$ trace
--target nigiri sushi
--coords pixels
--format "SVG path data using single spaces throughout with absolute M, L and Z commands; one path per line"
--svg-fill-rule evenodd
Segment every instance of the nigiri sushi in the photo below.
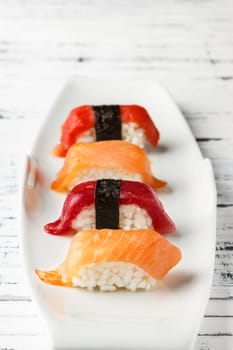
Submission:
M 96 287 L 103 291 L 113 291 L 119 288 L 125 288 L 131 291 L 138 289 L 151 290 L 154 286 L 156 280 L 160 280 L 167 274 L 170 269 L 178 263 L 181 258 L 181 254 L 180 250 L 155 231 L 147 229 L 137 230 L 118 230 L 104 229 L 102 230 L 85 230 L 78 233 L 73 237 L 68 253 L 65 260 L 57 269 L 50 271 L 43 271 L 36 269 L 36 274 L 43 282 L 54 285 L 80 287 L 87 288 L 91 290 Z
M 135 229 L 150 228 L 155 230 L 161 234 L 174 232 L 176 228 L 174 223 L 165 211 L 155 192 L 147 185 L 141 182 L 125 180 L 121 180 L 101 179 L 101 180 L 85 182 L 75 186 L 67 195 L 60 218 L 52 223 L 45 225 L 45 231 L 51 234 L 60 235 L 85 229 L 101 229 L 105 228 L 118 229 Z
M 146 141 L 155 147 L 157 145 L 159 138 L 159 132 L 145 108 L 138 105 L 102 105 L 96 106 L 84 105 L 75 108 L 71 111 L 61 128 L 60 144 L 56 146 L 53 153 L 57 156 L 65 156 L 68 150 L 74 143 L 83 142 L 89 142 L 120 139 L 133 143 L 143 148 Z
M 164 187 L 167 183 L 155 178 L 151 173 L 149 160 L 144 150 L 137 146 L 125 141 L 117 140 L 112 141 L 104 141 L 89 143 L 79 143 L 71 146 L 66 156 L 64 164 L 60 171 L 57 174 L 55 181 L 52 182 L 51 189 L 60 192 L 67 192 L 77 184 L 83 182 L 102 178 L 119 179 L 125 179 L 141 181 L 149 185 L 154 188 Z

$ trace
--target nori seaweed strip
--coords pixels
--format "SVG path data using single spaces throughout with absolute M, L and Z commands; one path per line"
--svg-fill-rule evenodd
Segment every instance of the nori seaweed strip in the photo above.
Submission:
M 99 106 L 93 106 L 93 108 L 95 115 L 95 123 L 96 137 L 96 141 L 113 140 L 115 140 L 122 139 L 121 128 L 121 124 L 120 109 L 119 105 L 103 105 Z
M 119 206 L 120 188 L 121 180 L 101 179 L 102 180 L 97 180 L 95 194 L 95 202 L 96 224 L 96 229 L 105 229 L 103 228 L 118 229 L 119 227 Z

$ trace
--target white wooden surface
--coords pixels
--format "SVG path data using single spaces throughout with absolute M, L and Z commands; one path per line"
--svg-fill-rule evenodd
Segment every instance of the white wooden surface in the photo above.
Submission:
M 183 112 L 205 156 L 210 157 L 213 162 L 218 190 L 218 210 L 216 260 L 214 277 L 209 303 L 196 342 L 195 350 L 229 350 L 233 349 L 233 161 L 233 2 L 229 0 L 190 1 L 174 0 L 134 0 L 46 0 L 0 0 L 0 202 L 0 350 L 11 350 L 48 349 L 44 326 L 37 315 L 26 286 L 23 282 L 23 272 L 19 255 L 18 194 L 19 174 L 22 154 L 29 152 L 31 143 L 60 83 L 72 75 L 137 77 L 141 79 L 159 79 L 169 90 Z

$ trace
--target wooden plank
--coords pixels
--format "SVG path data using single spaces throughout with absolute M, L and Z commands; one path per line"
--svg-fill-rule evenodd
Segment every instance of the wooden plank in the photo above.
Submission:
M 194 350 L 221 350 L 219 349 L 226 350 L 232 350 L 233 346 L 233 337 L 231 336 L 226 335 L 212 336 L 205 336 L 203 335 L 198 337 L 196 342 Z
M 51 346 L 49 342 L 49 339 L 44 335 L 32 334 L 28 334 L 30 335 L 19 335 L 15 336 L 9 335 L 1 335 L 1 341 L 0 350 L 30 350 L 34 349 L 37 350 L 41 349 L 46 350 L 51 350 Z

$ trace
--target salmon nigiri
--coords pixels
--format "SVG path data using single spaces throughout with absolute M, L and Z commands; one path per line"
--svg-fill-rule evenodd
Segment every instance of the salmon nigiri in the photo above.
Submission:
M 64 286 L 82 287 L 90 289 L 97 287 L 104 291 L 112 291 L 118 288 L 125 288 L 132 291 L 139 289 L 149 290 L 153 288 L 156 280 L 161 280 L 168 272 L 173 267 L 178 263 L 181 258 L 181 254 L 180 250 L 155 231 L 147 229 L 137 230 L 119 230 L 103 229 L 101 230 L 89 230 L 81 231 L 73 237 L 68 253 L 65 260 L 57 269 L 50 271 L 43 271 L 36 269 L 36 273 L 43 282 L 50 284 Z
M 54 235 L 62 235 L 84 229 L 101 229 L 105 228 L 118 229 L 131 229 L 152 228 L 161 234 L 174 232 L 176 229 L 175 224 L 166 212 L 156 194 L 149 186 L 141 182 L 125 180 L 102 179 L 95 181 L 89 181 L 76 185 L 68 194 L 64 203 L 60 218 L 55 221 L 45 225 L 45 231 Z
M 64 165 L 58 173 L 55 180 L 51 185 L 51 189 L 60 192 L 67 192 L 77 184 L 85 181 L 94 180 L 101 178 L 120 179 L 125 179 L 141 181 L 149 185 L 154 188 L 159 188 L 165 186 L 166 182 L 155 178 L 151 172 L 149 160 L 144 150 L 137 146 L 124 141 L 116 140 L 112 141 L 104 141 L 89 143 L 82 143 L 74 144 L 69 150 L 65 159 Z
M 54 150 L 54 155 L 59 156 L 65 156 L 68 150 L 74 143 L 81 142 L 90 142 L 107 140 L 122 139 L 135 144 L 143 148 L 146 141 L 155 147 L 157 145 L 159 138 L 159 132 L 145 108 L 138 105 L 102 105 L 96 106 L 84 105 L 75 108 L 70 112 L 61 129 L 60 143 Z

